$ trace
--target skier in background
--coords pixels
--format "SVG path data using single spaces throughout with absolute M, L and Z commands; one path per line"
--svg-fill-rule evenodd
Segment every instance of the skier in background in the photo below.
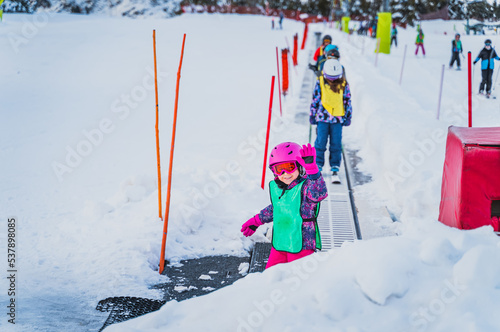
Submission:
M 364 33 L 364 28 L 363 21 L 361 21 L 359 27 L 359 29 L 357 31 L 358 35 L 363 35 Z
M 377 30 L 377 28 L 378 16 L 373 20 L 372 27 L 372 38 L 376 38 Z
M 391 30 L 391 48 L 394 41 L 396 48 L 397 46 L 397 35 L 398 31 L 397 30 L 396 25 L 394 22 Z
M 338 175 L 342 156 L 342 131 L 344 126 L 349 126 L 351 122 L 352 111 L 350 87 L 345 78 L 343 67 L 337 59 L 330 59 L 325 62 L 322 73 L 316 83 L 310 108 L 310 123 L 317 126 L 317 137 L 315 142 L 316 154 L 316 161 L 320 172 L 325 164 L 325 154 L 328 141 L 330 141 L 329 152 L 329 164 L 331 168 L 332 176 L 332 183 L 340 184 L 340 179 Z
M 290 262 L 311 254 L 321 249 L 321 240 L 317 222 L 320 202 L 326 198 L 328 194 L 325 182 L 316 163 L 316 151 L 310 144 L 301 146 L 292 142 L 285 142 L 278 145 L 272 150 L 269 160 L 269 167 L 276 178 L 268 184 L 272 203 L 243 224 L 241 230 L 244 236 L 251 236 L 257 228 L 265 223 L 273 222 L 272 246 L 266 269 L 277 264 Z
M 491 95 L 492 78 L 494 67 L 494 63 L 493 59 L 500 60 L 496 52 L 492 47 L 492 43 L 490 39 L 486 39 L 484 48 L 480 52 L 477 57 L 474 61 L 474 66 L 481 59 L 482 80 L 479 87 L 479 94 L 484 94 L 484 90 L 486 87 L 486 96 L 488 99 Z
M 340 55 L 339 50 L 337 45 L 329 44 L 331 45 L 327 45 L 324 49 L 326 60 L 331 59 L 340 59 Z M 321 71 L 323 68 L 324 67 L 321 67 Z
M 322 74 L 322 72 L 324 64 L 328 59 L 335 59 L 339 60 L 340 59 L 340 55 L 338 47 L 335 45 L 330 44 L 325 46 L 324 49 L 324 56 L 317 62 L 316 66 L 310 64 L 310 69 L 313 70 L 317 77 L 318 79 Z M 344 73 L 345 75 L 345 70 Z
M 461 42 L 459 33 L 456 33 L 455 38 L 452 42 L 452 55 L 449 67 L 451 70 L 455 61 L 457 62 L 457 70 L 460 70 L 460 65 L 461 67 L 460 60 L 460 56 L 463 52 L 462 42 Z
M 279 17 L 279 24 L 281 30 L 282 28 L 282 23 L 284 18 L 284 14 L 283 11 L 280 11 L 279 15 L 280 19 Z
M 325 52 L 326 60 L 333 59 L 340 61 L 340 53 L 338 47 L 335 45 L 327 45 L 329 46 L 325 47 Z M 342 72 L 344 80 L 348 81 L 347 80 L 345 69 L 345 68 L 342 64 Z M 323 67 L 320 69 L 323 70 Z M 319 77 L 321 74 L 317 76 Z
M 332 37 L 329 35 L 325 35 L 323 38 L 322 43 L 323 44 L 319 46 L 315 52 L 313 58 L 313 60 L 317 62 L 319 61 L 321 57 L 324 57 L 324 48 L 332 42 Z
M 314 64 L 309 64 L 309 69 L 313 70 L 314 72 L 321 71 L 320 66 L 322 69 L 322 63 L 326 60 L 325 53 L 325 47 L 326 47 L 331 44 L 333 38 L 329 35 L 325 35 L 323 38 L 322 43 L 317 49 L 314 54 L 313 59 L 316 63 Z
M 419 48 L 421 47 L 422 49 L 423 56 L 425 57 L 424 39 L 424 34 L 422 29 L 420 28 L 417 35 L 416 42 L 415 41 L 416 48 L 415 55 L 419 54 L 418 53 Z

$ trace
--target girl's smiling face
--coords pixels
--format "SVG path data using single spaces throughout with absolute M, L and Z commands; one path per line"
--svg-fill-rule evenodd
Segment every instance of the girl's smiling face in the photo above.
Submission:
M 295 180 L 299 175 L 299 171 L 297 167 L 294 172 L 290 174 L 283 172 L 283 174 L 278 176 L 278 179 L 284 183 L 288 185 Z

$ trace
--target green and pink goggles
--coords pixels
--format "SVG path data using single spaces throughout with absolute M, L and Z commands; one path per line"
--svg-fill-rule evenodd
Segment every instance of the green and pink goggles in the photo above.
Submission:
M 285 162 L 276 164 L 270 166 L 270 168 L 276 176 L 280 176 L 284 173 L 291 174 L 297 169 L 297 166 L 295 162 Z

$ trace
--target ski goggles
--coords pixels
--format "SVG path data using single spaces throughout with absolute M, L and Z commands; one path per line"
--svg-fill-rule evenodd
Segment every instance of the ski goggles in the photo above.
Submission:
M 275 164 L 271 166 L 270 167 L 274 174 L 278 176 L 282 175 L 283 173 L 292 174 L 297 168 L 297 166 L 295 162 L 285 162 L 283 163 Z
M 326 75 L 328 74 L 323 74 L 324 78 L 331 81 L 334 81 L 338 79 L 342 78 L 342 74 L 334 76 Z

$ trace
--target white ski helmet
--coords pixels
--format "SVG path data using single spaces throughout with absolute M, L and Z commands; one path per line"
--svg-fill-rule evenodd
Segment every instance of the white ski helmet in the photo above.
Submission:
M 342 77 L 343 71 L 342 65 L 340 63 L 337 59 L 329 59 L 325 61 L 323 68 L 323 77 L 329 80 L 336 80 Z

